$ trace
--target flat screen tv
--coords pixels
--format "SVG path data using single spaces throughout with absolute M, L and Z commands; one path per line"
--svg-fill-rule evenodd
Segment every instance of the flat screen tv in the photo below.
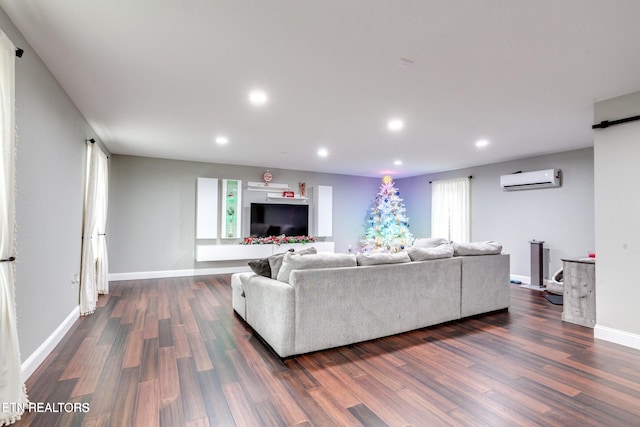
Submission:
M 309 211 L 308 205 L 303 205 L 263 203 L 251 203 L 250 226 L 250 235 L 256 237 L 262 237 L 282 235 L 295 236 L 308 235 Z

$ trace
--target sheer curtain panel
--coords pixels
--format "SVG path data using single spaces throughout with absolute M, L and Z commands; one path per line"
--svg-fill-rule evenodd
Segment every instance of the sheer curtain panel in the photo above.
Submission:
M 99 294 L 109 294 L 108 273 L 108 258 L 106 238 L 107 213 L 108 209 L 108 158 L 97 146 L 94 150 L 98 152 L 97 170 L 98 180 L 98 194 L 96 207 L 98 216 L 97 221 L 95 254 L 96 260 L 96 287 Z
M 21 364 L 16 321 L 15 292 L 15 252 L 16 248 L 15 213 L 15 159 L 16 143 L 15 120 L 15 93 L 14 89 L 15 73 L 15 45 L 0 31 L 0 94 L 1 112 L 0 129 L 1 133 L 0 152 L 0 346 L 0 426 L 14 424 L 21 416 L 27 402 L 26 389 L 21 378 Z
M 470 236 L 470 179 L 467 177 L 432 182 L 432 198 L 431 233 L 432 237 L 443 237 L 453 241 L 462 243 L 469 242 Z
M 108 262 L 105 233 L 107 217 L 108 175 L 107 156 L 94 144 L 88 142 L 87 147 L 88 152 L 87 159 L 87 177 L 85 197 L 80 286 L 80 315 L 88 315 L 95 311 L 98 295 L 108 293 L 108 282 L 107 278 Z

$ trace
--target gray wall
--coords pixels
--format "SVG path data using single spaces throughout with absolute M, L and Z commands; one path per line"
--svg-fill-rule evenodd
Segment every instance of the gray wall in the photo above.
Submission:
M 196 263 L 195 258 L 195 201 L 196 181 L 198 177 L 241 179 L 245 188 L 248 181 L 261 181 L 265 168 L 182 161 L 129 156 L 113 155 L 111 161 L 108 240 L 110 273 L 131 273 L 235 266 L 239 263 L 206 262 Z M 365 230 L 365 221 L 373 200 L 379 189 L 379 179 L 288 170 L 270 169 L 274 177 L 272 182 L 287 184 L 297 190 L 298 182 L 305 182 L 310 191 L 315 184 L 333 186 L 333 239 L 337 251 L 346 252 L 350 244 L 355 251 Z M 243 196 L 243 229 L 248 236 L 248 204 L 252 201 L 265 200 L 265 193 L 245 192 Z M 236 243 L 239 241 L 214 241 L 204 243 Z
M 549 256 L 547 267 L 549 276 L 562 267 L 561 258 L 586 256 L 595 249 L 594 230 L 594 184 L 593 149 L 589 148 L 549 155 L 397 180 L 397 184 L 406 203 L 412 231 L 416 237 L 430 237 L 431 199 L 430 181 L 471 175 L 471 235 L 473 241 L 496 240 L 503 244 L 504 252 L 511 253 L 511 274 L 530 277 L 530 240 L 544 240 Z M 562 169 L 562 186 L 558 188 L 536 189 L 504 192 L 499 185 L 499 176 L 516 172 L 552 168 Z
M 441 173 L 395 180 L 405 203 L 412 233 L 417 237 L 430 236 L 431 180 L 472 175 L 472 240 L 498 240 L 512 256 L 511 272 L 515 275 L 530 276 L 530 239 L 545 240 L 548 251 L 547 273 L 552 273 L 561 267 L 561 258 L 583 256 L 594 250 L 593 149 L 584 149 L 568 152 Z M 195 185 L 197 177 L 242 179 L 245 186 L 247 181 L 260 181 L 264 168 L 214 164 L 114 155 L 111 162 L 111 175 L 108 236 L 110 259 L 110 273 L 128 273 L 235 266 L 239 263 L 195 262 Z M 314 185 L 332 185 L 334 194 L 334 237 L 337 251 L 346 252 L 350 244 L 355 251 L 366 227 L 366 219 L 380 186 L 380 179 L 296 171 L 271 169 L 275 182 L 288 184 L 295 188 L 300 180 L 310 188 Z M 559 167 L 563 174 L 563 185 L 559 188 L 504 192 L 499 185 L 499 176 L 519 170 L 526 171 Z M 244 191 L 244 232 L 248 235 L 247 208 L 250 201 L 258 201 L 262 194 Z M 203 241 L 207 243 L 230 243 L 218 241 Z
M 640 323 L 637 318 L 640 299 L 640 289 L 635 278 L 637 265 L 640 258 L 640 194 L 638 190 L 638 175 L 637 164 L 640 157 L 640 122 L 637 121 L 594 131 L 595 151 L 595 197 L 597 203 L 595 213 L 597 262 L 596 269 L 596 337 L 603 338 L 629 345 L 640 348 Z M 640 92 L 631 94 L 595 104 L 595 123 L 605 120 L 615 120 L 640 115 Z M 614 336 L 606 336 L 608 331 Z
M 85 139 L 94 137 L 89 126 L 61 87 L 2 10 L 0 10 L 0 26 L 17 47 L 25 49 L 23 57 L 16 59 L 16 114 L 18 134 L 17 179 L 17 280 L 16 291 L 18 330 L 23 361 L 37 349 L 78 305 L 78 288 L 71 283 L 74 275 L 80 272 L 80 259 L 85 151 Z

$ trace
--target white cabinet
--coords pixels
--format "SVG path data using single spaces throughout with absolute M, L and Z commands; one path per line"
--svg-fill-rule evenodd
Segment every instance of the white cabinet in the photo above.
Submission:
M 241 238 L 242 222 L 242 180 L 223 179 L 222 184 L 222 230 L 221 237 L 233 239 Z
M 332 236 L 333 203 L 332 192 L 332 187 L 330 186 L 317 185 L 313 189 L 313 201 L 314 223 L 315 228 L 313 234 L 317 237 L 328 237 Z
M 218 236 L 218 178 L 209 178 L 197 177 L 196 202 L 196 239 L 216 239 Z

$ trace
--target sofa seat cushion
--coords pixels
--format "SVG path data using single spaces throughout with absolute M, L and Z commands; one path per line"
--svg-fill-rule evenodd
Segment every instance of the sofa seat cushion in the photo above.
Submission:
M 280 270 L 276 279 L 282 282 L 289 283 L 290 271 L 297 270 L 348 267 L 353 267 L 357 266 L 356 258 L 354 254 L 332 253 L 326 253 L 302 255 L 299 253 L 294 253 L 286 252 Z
M 491 255 L 500 254 L 502 250 L 502 246 L 500 243 L 493 241 L 487 241 L 483 242 L 459 243 L 455 242 L 453 243 L 454 253 L 455 256 L 468 256 L 487 255 Z
M 411 260 L 407 252 L 402 251 L 395 253 L 380 253 L 368 254 L 358 253 L 356 257 L 357 265 L 362 266 L 402 263 L 410 262 Z
M 412 261 L 421 261 L 445 258 L 449 258 L 453 257 L 454 249 L 452 245 L 448 244 L 443 244 L 436 247 L 411 247 L 407 249 L 408 255 Z

